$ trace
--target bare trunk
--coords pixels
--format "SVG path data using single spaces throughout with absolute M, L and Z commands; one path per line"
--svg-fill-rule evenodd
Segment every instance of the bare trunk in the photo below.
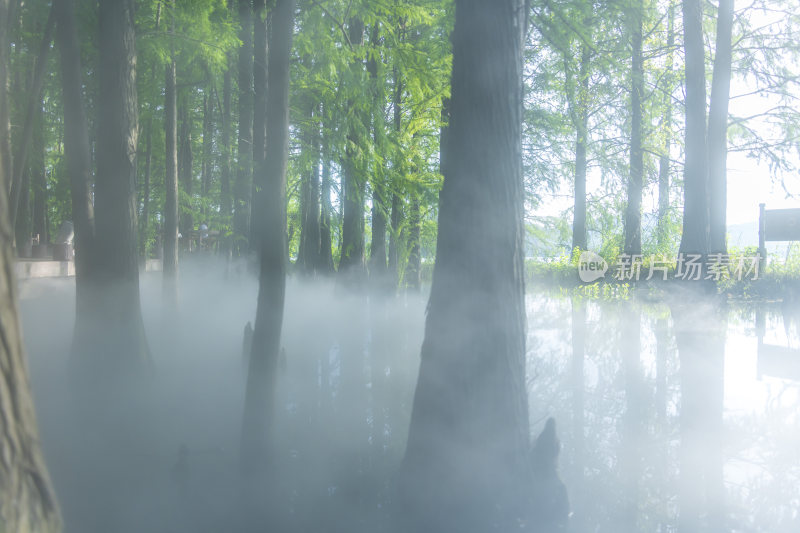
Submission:
M 327 123 L 325 119 L 330 113 L 323 109 L 323 118 L 321 159 L 322 173 L 320 191 L 320 268 L 322 273 L 332 274 L 335 270 L 333 259 L 332 250 L 331 215 L 332 209 L 330 197 L 331 185 L 330 153 Z
M 176 65 L 173 52 L 172 60 L 165 66 L 165 159 L 166 163 L 165 174 L 165 200 L 163 230 L 163 292 L 165 303 L 173 307 L 177 306 L 178 248 L 179 187 L 178 180 L 177 120 Z
M 673 63 L 675 40 L 674 20 L 675 4 L 670 0 L 668 11 L 668 27 L 667 46 L 668 50 L 665 67 L 666 73 L 666 100 L 662 128 L 664 135 L 664 141 L 663 152 L 659 158 L 658 193 L 658 212 L 657 241 L 659 247 L 662 251 L 667 244 L 667 227 L 670 205 L 670 157 L 672 138 L 672 124 L 674 80 Z
M 521 0 L 456 1 L 450 130 L 447 146 L 448 157 L 440 200 L 438 245 L 418 381 L 400 483 L 401 509 L 410 531 L 460 531 L 464 532 L 507 531 L 517 527 L 525 511 L 530 471 L 527 397 L 525 387 L 525 314 L 523 288 L 523 188 L 521 151 L 522 93 L 522 35 Z
M 140 219 L 140 247 L 139 254 L 143 261 L 146 261 L 148 257 L 148 250 L 147 243 L 149 232 L 150 202 L 151 188 L 152 154 L 152 117 L 148 122 L 146 127 L 145 150 L 145 164 L 142 199 L 142 209 Z
M 686 95 L 685 102 L 685 144 L 683 232 L 679 252 L 686 254 L 706 254 L 708 249 L 708 221 L 707 184 L 708 180 L 706 150 L 706 97 L 704 47 L 702 24 L 702 9 L 700 0 L 683 0 Z
M 192 211 L 193 186 L 194 182 L 192 140 L 192 119 L 189 101 L 192 95 L 187 92 L 178 99 L 179 130 L 178 145 L 178 176 L 180 185 L 184 193 L 179 201 L 180 209 L 179 225 L 182 236 L 180 248 L 186 250 L 191 250 L 193 244 L 191 238 L 194 227 Z
M 716 45 L 710 103 L 708 130 L 709 212 L 709 252 L 727 254 L 726 238 L 727 234 L 726 212 L 727 202 L 727 144 L 728 110 L 730 95 L 732 51 L 732 30 L 734 11 L 734 0 L 721 0 L 719 4 Z
M 252 144 L 253 140 L 253 22 L 251 0 L 238 0 L 238 8 L 240 24 L 240 31 L 239 36 L 242 42 L 239 52 L 239 114 L 238 159 L 236 178 L 234 189 L 234 248 L 237 254 L 247 250 L 246 240 L 249 234 L 250 212 L 250 199 L 252 172 L 253 154 Z
M 0 448 L 3 452 L 3 458 L 0 462 L 0 527 L 4 531 L 19 533 L 55 533 L 60 530 L 60 516 L 54 493 L 39 445 L 39 437 L 20 328 L 11 246 L 13 237 L 9 218 L 7 190 L 4 185 L 0 190 L 0 340 L 0 425 Z M 8 7 L 8 0 L 0 0 L 0 25 L 5 26 Z M 7 178 L 4 170 L 6 153 L 0 152 L 0 183 L 5 184 Z M 0 55 L 0 68 L 5 67 L 6 57 Z M 0 90 L 0 108 L 6 95 Z
M 643 57 L 642 48 L 642 11 L 644 7 L 639 1 L 631 10 L 632 47 L 631 98 L 631 126 L 629 180 L 627 186 L 627 204 L 625 214 L 623 252 L 630 255 L 641 254 L 642 246 L 641 210 L 643 183 L 643 158 L 644 154 L 642 132 L 642 102 L 644 87 Z
M 579 71 L 576 122 L 576 137 L 574 199 L 572 249 L 578 248 L 582 250 L 587 250 L 587 215 L 586 190 L 588 131 L 588 101 L 589 81 L 590 49 L 586 44 L 582 44 Z
M 268 468 L 272 458 L 269 445 L 275 411 L 274 396 L 284 305 L 287 257 L 286 224 L 286 174 L 288 158 L 289 96 L 289 65 L 293 26 L 294 0 L 278 0 L 272 15 L 273 27 L 270 33 L 268 82 L 270 88 L 266 103 L 267 149 L 263 174 L 258 175 L 258 195 L 255 203 L 264 210 L 256 234 L 260 259 L 259 290 L 251 356 L 247 382 L 242 444 L 242 466 L 260 475 L 264 467 Z
M 251 198 L 249 240 L 250 250 L 257 250 L 258 243 L 256 234 L 261 224 L 260 218 L 263 214 L 264 206 L 256 202 L 259 183 L 258 176 L 263 174 L 265 166 L 266 134 L 266 111 L 268 92 L 268 44 L 267 40 L 268 26 L 266 0 L 255 0 L 253 14 L 254 36 L 253 65 L 253 79 L 254 89 L 252 149 L 253 163 L 253 174 L 251 184 Z

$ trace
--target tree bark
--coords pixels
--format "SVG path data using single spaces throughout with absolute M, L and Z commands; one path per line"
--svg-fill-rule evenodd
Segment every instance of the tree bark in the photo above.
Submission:
M 332 251 L 331 216 L 332 209 L 330 197 L 331 185 L 331 180 L 329 136 L 329 128 L 328 119 L 330 112 L 323 107 L 322 112 L 321 163 L 322 171 L 320 190 L 320 272 L 328 274 L 332 274 L 335 270 Z
M 229 218 L 231 214 L 232 210 L 230 162 L 231 162 L 231 143 L 230 139 L 232 99 L 232 76 L 231 69 L 229 66 L 224 73 L 221 126 L 221 178 L 220 215 L 226 223 L 230 223 Z M 228 65 L 232 63 L 232 59 L 229 55 Z
M 137 248 L 137 226 L 135 162 L 138 132 L 134 0 L 101 0 L 99 6 L 99 50 L 97 112 L 97 174 L 95 192 L 96 204 L 95 267 L 92 271 L 92 324 L 88 337 L 75 342 L 81 361 L 88 362 L 95 382 L 99 374 L 118 379 L 141 375 L 150 369 L 150 358 L 141 313 Z M 111 380 L 102 380 L 102 386 L 111 387 Z M 81 377 L 88 379 L 89 375 L 83 372 Z
M 685 100 L 685 145 L 683 230 L 679 251 L 684 254 L 706 254 L 708 250 L 707 164 L 706 151 L 706 97 L 704 47 L 702 23 L 702 9 L 700 0 L 683 0 L 686 95 Z
M 39 437 L 24 352 L 18 312 L 16 284 L 14 277 L 12 248 L 13 234 L 9 220 L 7 189 L 4 185 L 0 190 L 0 448 L 2 455 L 0 462 L 0 530 L 18 533 L 55 533 L 61 529 L 60 515 L 54 493 L 39 445 Z M 5 26 L 8 7 L 8 0 L 0 0 L 0 25 Z M 7 155 L 0 151 L 0 183 L 7 183 L 4 169 Z M 5 66 L 6 57 L 0 55 L 0 65 Z M 0 91 L 0 100 L 6 95 Z
M 351 123 L 348 127 L 346 152 L 342 167 L 343 171 L 342 226 L 342 234 L 339 269 L 339 274 L 349 281 L 358 283 L 364 275 L 364 211 L 365 181 L 363 175 L 363 165 L 356 161 L 355 147 L 360 141 L 357 135 L 355 127 Z M 352 46 L 359 46 L 363 45 L 364 24 L 360 19 L 352 18 L 349 23 L 349 39 Z M 350 67 L 356 72 L 360 71 L 362 64 L 361 59 L 355 59 Z M 359 120 L 358 116 L 350 120 Z M 350 101 L 349 108 L 354 104 Z
M 163 232 L 163 292 L 164 300 L 169 306 L 176 307 L 178 298 L 178 288 L 177 281 L 179 265 L 178 258 L 178 232 L 179 202 L 178 167 L 177 116 L 176 65 L 173 49 L 170 60 L 165 69 L 165 178 L 165 198 Z
M 386 235 L 386 211 L 384 199 L 385 193 L 384 168 L 374 168 L 372 175 L 372 208 L 371 212 L 372 226 L 369 274 L 373 284 L 377 289 L 386 286 L 387 264 Z M 372 56 L 367 64 L 367 68 L 373 88 L 372 117 L 373 141 L 376 147 L 380 147 L 385 136 L 383 115 L 384 97 L 382 80 L 378 79 L 378 58 L 381 54 L 378 48 L 380 40 L 379 25 L 376 21 L 372 28 L 370 39 L 370 45 L 373 49 Z
M 642 133 L 642 100 L 644 88 L 643 56 L 642 49 L 642 11 L 644 7 L 641 2 L 637 2 L 631 9 L 632 52 L 631 91 L 631 125 L 629 177 L 627 187 L 627 204 L 625 214 L 623 252 L 630 255 L 641 255 L 642 247 L 641 211 L 643 182 L 643 159 L 644 155 Z
M 410 531 L 447 531 L 480 532 L 518 528 L 530 493 L 526 483 L 530 474 L 527 396 L 525 386 L 525 335 L 523 221 L 523 187 L 521 150 L 522 94 L 522 2 L 518 0 L 457 0 L 453 36 L 453 64 L 450 132 L 447 144 L 448 156 L 440 202 L 437 255 L 421 355 L 421 364 L 400 483 L 401 509 Z
M 10 191 L 13 170 L 10 140 L 10 111 L 8 103 L 9 64 L 8 51 L 10 47 L 8 20 L 12 20 L 8 0 L 0 0 L 0 20 L 6 21 L 0 25 L 0 178 L 0 185 L 6 193 Z
M 709 252 L 727 254 L 726 240 L 727 232 L 726 212 L 727 202 L 727 143 L 728 109 L 730 97 L 732 46 L 732 30 L 734 11 L 734 0 L 720 0 L 718 15 L 716 45 L 710 103 L 708 130 L 709 212 Z
M 238 0 L 238 8 L 240 23 L 240 31 L 239 36 L 242 44 L 239 50 L 239 122 L 238 145 L 238 160 L 234 194 L 234 249 L 237 254 L 247 250 L 246 242 L 249 234 L 251 181 L 252 177 L 253 151 L 252 145 L 253 141 L 253 30 L 252 0 Z
M 573 229 L 572 240 L 572 249 L 578 248 L 582 250 L 587 250 L 587 215 L 586 190 L 588 131 L 588 107 L 589 71 L 591 52 L 588 46 L 584 42 L 581 46 L 581 56 L 579 68 L 579 86 L 577 102 L 575 168 Z
M 56 20 L 55 11 L 56 7 L 54 3 L 51 7 L 36 60 L 23 127 L 20 143 L 17 149 L 17 153 L 13 159 L 13 171 L 10 203 L 12 228 L 15 222 L 20 200 L 21 182 L 27 166 L 27 156 L 32 138 L 37 107 L 40 107 L 42 90 L 45 74 L 46 64 Z
M 194 224 L 192 210 L 193 189 L 194 181 L 192 144 L 192 119 L 190 107 L 191 94 L 187 92 L 178 98 L 179 131 L 178 146 L 178 172 L 179 182 L 184 193 L 179 200 L 180 212 L 179 223 L 182 236 L 180 247 L 185 250 L 191 250 L 192 244 L 191 235 L 194 229 Z
M 314 112 L 319 108 L 317 103 L 307 104 L 306 123 L 304 134 L 304 148 L 308 154 L 308 167 L 303 172 L 301 187 L 301 232 L 297 263 L 303 273 L 312 275 L 321 269 L 320 258 L 320 210 L 319 197 L 320 193 L 319 176 L 319 159 L 320 147 L 318 118 Z
M 409 220 L 408 246 L 409 254 L 404 278 L 406 286 L 413 291 L 419 291 L 421 287 L 421 216 L 420 193 L 414 189 L 411 193 Z
M 210 79 L 204 91 L 203 108 L 203 128 L 202 151 L 201 174 L 201 196 L 204 201 L 208 200 L 211 185 L 212 175 L 212 154 L 213 132 L 213 112 L 214 108 L 212 98 L 212 87 Z M 203 207 L 203 215 L 206 219 L 209 214 L 205 201 Z
M 402 200 L 399 192 L 404 180 L 403 171 L 405 163 L 402 156 L 402 148 L 398 145 L 395 156 L 390 217 L 390 228 L 388 258 L 388 267 L 393 287 L 398 288 L 400 277 L 400 263 L 398 243 L 400 239 L 402 216 Z M 393 93 L 393 117 L 395 133 L 399 136 L 402 125 L 402 106 L 403 84 L 399 70 L 396 66 L 393 71 L 395 85 Z M 444 138 L 440 136 L 440 171 L 443 175 L 443 154 Z M 449 117 L 448 109 L 449 103 L 445 100 L 442 111 L 443 118 Z
M 60 51 L 60 63 L 64 120 L 64 149 L 67 171 L 69 175 L 74 234 L 76 285 L 76 337 L 79 330 L 79 322 L 90 313 L 92 304 L 88 289 L 94 264 L 95 238 L 94 210 L 91 186 L 92 164 L 88 125 L 82 91 L 80 47 L 77 34 L 73 0 L 55 0 L 55 6 L 58 10 L 57 38 Z
M 274 399 L 284 306 L 287 258 L 286 195 L 286 173 L 288 161 L 289 97 L 289 67 L 295 0 L 277 0 L 272 16 L 272 30 L 270 34 L 267 109 L 267 144 L 264 172 L 258 176 L 256 205 L 264 208 L 256 234 L 260 259 L 259 290 L 252 348 L 246 390 L 242 445 L 242 466 L 263 474 L 263 468 L 268 467 L 271 458 L 269 434 L 272 430 L 275 413 Z
M 672 124 L 674 80 L 674 74 L 673 70 L 675 38 L 674 19 L 675 4 L 670 0 L 668 11 L 668 25 L 667 46 L 668 50 L 665 67 L 666 73 L 666 100 L 662 128 L 664 135 L 663 153 L 659 156 L 658 197 L 658 211 L 657 240 L 659 249 L 663 251 L 667 244 L 668 232 L 667 225 L 670 206 L 670 157 L 672 138 Z
M 267 4 L 266 0 L 255 0 L 253 13 L 254 35 L 253 69 L 254 100 L 252 117 L 253 123 L 252 145 L 253 173 L 251 184 L 251 199 L 249 238 L 250 248 L 255 250 L 258 243 L 256 236 L 258 229 L 261 225 L 260 219 L 262 215 L 263 205 L 256 204 L 257 190 L 259 186 L 258 176 L 263 174 L 265 165 L 266 149 L 266 123 L 268 88 L 268 42 L 267 38 L 268 26 Z
M 139 254 L 141 259 L 146 262 L 148 255 L 147 242 L 149 231 L 150 203 L 151 189 L 152 155 L 152 134 L 153 122 L 151 117 L 147 123 L 145 136 L 145 164 L 142 199 L 142 207 L 139 232 L 140 246 Z

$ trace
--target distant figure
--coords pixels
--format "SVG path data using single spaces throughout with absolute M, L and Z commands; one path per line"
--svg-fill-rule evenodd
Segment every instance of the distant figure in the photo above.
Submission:
M 242 350 L 243 362 L 246 372 L 249 368 L 249 364 L 252 348 L 253 336 L 253 330 L 252 326 L 250 322 L 248 322 L 244 329 Z
M 567 491 L 558 474 L 558 458 L 560 451 L 560 442 L 557 436 L 555 420 L 551 417 L 547 421 L 543 430 L 534 443 L 531 454 L 531 458 L 534 477 L 532 501 L 533 513 L 533 520 L 540 526 L 534 530 L 546 533 L 566 531 L 570 510 Z
M 188 484 L 189 476 L 189 465 L 188 460 L 189 452 L 188 448 L 184 443 L 179 447 L 178 458 L 172 469 L 172 476 L 173 480 L 180 489 L 181 490 L 185 490 Z

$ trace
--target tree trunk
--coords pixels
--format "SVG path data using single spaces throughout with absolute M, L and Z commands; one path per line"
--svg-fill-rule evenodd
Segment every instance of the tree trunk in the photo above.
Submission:
M 142 208 L 140 220 L 140 248 L 139 253 L 142 260 L 146 262 L 148 255 L 147 243 L 149 231 L 150 203 L 151 189 L 152 153 L 152 116 L 148 121 L 146 128 L 145 149 L 145 165 L 143 189 L 142 200 Z
M 48 54 L 52 40 L 52 36 L 56 20 L 55 11 L 56 7 L 54 3 L 50 10 L 35 64 L 32 83 L 29 94 L 29 98 L 25 114 L 21 139 L 14 158 L 12 167 L 13 171 L 10 203 L 12 228 L 15 222 L 20 200 L 21 186 L 23 175 L 27 167 L 27 156 L 32 138 L 37 107 L 41 105 L 42 93 Z
M 4 194 L 10 191 L 13 170 L 10 140 L 10 110 L 8 102 L 9 64 L 8 51 L 10 47 L 9 32 L 9 25 L 6 20 L 12 20 L 8 0 L 0 0 L 0 20 L 4 21 L 0 26 L 0 179 L 0 185 L 4 190 Z
M 659 158 L 658 193 L 658 208 L 657 239 L 659 249 L 663 251 L 667 245 L 668 231 L 667 225 L 670 206 L 670 158 L 672 135 L 672 124 L 674 81 L 673 62 L 675 41 L 674 18 L 675 4 L 670 0 L 668 11 L 668 25 L 667 46 L 668 50 L 665 68 L 666 72 L 665 79 L 667 87 L 666 92 L 666 98 L 662 129 L 664 133 L 664 141 L 663 152 Z
M 33 179 L 33 229 L 32 233 L 39 236 L 40 243 L 45 244 L 49 243 L 47 223 L 47 179 L 45 161 L 44 146 L 40 145 L 41 151 L 38 155 L 37 160 L 37 165 L 34 170 Z
M 150 358 L 141 314 L 137 249 L 137 221 L 135 185 L 135 161 L 138 131 L 134 13 L 134 0 L 101 0 L 99 7 L 99 50 L 97 112 L 98 119 L 97 140 L 96 216 L 95 267 L 92 271 L 93 299 L 91 303 L 93 323 L 88 337 L 76 343 L 79 354 L 92 369 L 91 376 L 95 382 L 98 374 L 120 379 L 139 375 L 150 368 Z M 110 387 L 111 381 L 103 380 L 102 386 Z M 81 377 L 89 378 L 88 374 L 82 373 Z
M 270 34 L 267 109 L 266 121 L 268 142 L 263 174 L 258 175 L 258 195 L 255 202 L 263 211 L 256 234 L 260 259 L 259 290 L 256 316 L 246 391 L 242 446 L 242 466 L 259 474 L 271 461 L 268 435 L 272 431 L 275 412 L 274 398 L 284 305 L 287 257 L 286 196 L 286 174 L 288 158 L 289 96 L 289 66 L 293 26 L 294 0 L 277 0 L 272 16 L 272 30 Z
M 734 0 L 720 0 L 717 25 L 716 52 L 714 61 L 708 127 L 709 215 L 709 252 L 727 254 L 726 238 L 727 232 L 726 214 L 727 200 L 727 145 L 728 109 L 730 94 L 732 50 L 732 30 L 734 11 Z
M 631 125 L 629 178 L 627 186 L 627 204 L 625 214 L 623 252 L 630 255 L 641 255 L 642 247 L 641 208 L 642 201 L 643 175 L 642 102 L 644 84 L 642 41 L 642 11 L 644 7 L 641 1 L 631 7 L 632 50 L 631 95 Z
M 333 259 L 332 250 L 331 217 L 332 208 L 330 199 L 331 183 L 331 179 L 329 137 L 329 125 L 326 119 L 331 115 L 329 111 L 323 108 L 322 111 L 323 115 L 322 119 L 321 158 L 322 173 L 320 189 L 320 271 L 327 274 L 332 274 L 335 270 Z
M 590 50 L 586 44 L 581 44 L 581 56 L 579 68 L 579 88 L 577 105 L 576 142 L 575 163 L 574 204 L 572 249 L 578 248 L 582 250 L 587 250 L 587 215 L 586 190 L 588 131 L 588 105 Z
M 301 231 L 297 262 L 302 272 L 311 275 L 318 271 L 321 267 L 320 262 L 320 212 L 319 197 L 320 193 L 319 180 L 319 155 L 320 151 L 319 126 L 315 112 L 319 105 L 315 103 L 307 107 L 304 148 L 308 153 L 308 167 L 303 172 L 301 187 Z
M 165 159 L 166 163 L 165 174 L 165 200 L 163 230 L 163 294 L 165 302 L 173 308 L 177 306 L 178 292 L 177 280 L 178 274 L 178 238 L 179 196 L 178 173 L 177 122 L 176 62 L 173 51 L 170 62 L 165 66 Z
M 706 149 L 706 98 L 703 33 L 702 24 L 702 8 L 700 0 L 683 0 L 686 93 L 685 102 L 685 145 L 683 230 L 680 247 L 680 252 L 684 254 L 706 254 L 708 249 L 707 166 Z
M 252 117 L 253 123 L 252 145 L 253 169 L 253 175 L 251 183 L 251 200 L 249 238 L 250 250 L 255 250 L 258 244 L 256 234 L 261 224 L 260 218 L 263 213 L 263 204 L 256 204 L 258 181 L 257 176 L 263 175 L 265 163 L 266 137 L 266 122 L 268 86 L 267 80 L 268 70 L 268 48 L 267 35 L 268 31 L 267 8 L 266 0 L 255 0 L 253 13 L 254 35 L 253 67 L 254 100 Z
M 57 38 L 61 56 L 60 61 L 64 122 L 64 149 L 67 171 L 69 175 L 74 234 L 76 283 L 76 333 L 79 329 L 78 322 L 91 312 L 91 298 L 87 291 L 94 263 L 95 233 L 91 183 L 92 168 L 91 151 L 87 118 L 82 93 L 80 46 L 77 33 L 73 0 L 55 0 L 58 11 Z
M 13 235 L 9 219 L 7 189 L 4 185 L 0 190 L 0 340 L 0 419 L 2 426 L 0 433 L 0 448 L 3 458 L 0 462 L 0 530 L 18 533 L 55 533 L 60 530 L 60 515 L 53 490 L 40 448 L 37 426 L 19 322 L 16 287 L 11 246 Z M 0 25 L 5 26 L 8 7 L 8 0 L 0 0 Z M 0 151 L 0 183 L 5 184 L 7 179 L 4 171 L 7 154 Z M 0 56 L 0 68 L 5 67 L 6 56 Z M 0 91 L 0 99 L 5 98 L 5 93 Z M 0 101 L 0 108 L 5 103 Z
M 220 215 L 225 223 L 230 223 L 229 218 L 232 211 L 231 184 L 230 179 L 231 145 L 230 138 L 232 98 L 232 75 L 230 66 L 224 72 L 221 126 L 221 178 Z M 232 58 L 229 56 L 228 66 L 232 63 Z
M 384 199 L 384 177 L 385 173 L 383 168 L 374 168 L 372 175 L 372 208 L 371 212 L 372 226 L 372 236 L 369 266 L 369 274 L 374 286 L 380 288 L 386 285 L 387 266 L 386 233 L 386 211 Z M 376 21 L 371 29 L 370 44 L 373 49 L 372 56 L 367 64 L 367 68 L 373 88 L 372 116 L 373 142 L 378 148 L 383 144 L 382 140 L 385 136 L 383 115 L 384 99 L 383 85 L 382 80 L 378 80 L 378 60 L 380 56 L 379 45 L 379 25 Z
M 402 216 L 402 200 L 399 192 L 404 180 L 403 171 L 405 163 L 402 156 L 402 148 L 398 145 L 394 165 L 390 220 L 390 228 L 388 258 L 388 267 L 393 287 L 398 288 L 400 277 L 400 263 L 398 243 L 400 239 Z M 396 66 L 393 71 L 394 80 L 393 103 L 393 118 L 395 131 L 399 138 L 402 125 L 402 106 L 403 84 L 399 70 Z M 444 173 L 442 162 L 444 139 L 440 136 L 440 172 Z M 448 114 L 448 100 L 444 100 L 442 112 L 443 117 Z
M 234 196 L 234 248 L 237 254 L 247 250 L 246 242 L 249 232 L 249 224 L 250 214 L 249 210 L 252 174 L 253 152 L 252 146 L 253 138 L 253 23 L 251 0 L 238 0 L 238 8 L 240 23 L 240 30 L 239 37 L 242 42 L 239 52 L 239 122 L 238 145 L 238 160 Z
M 204 92 L 203 106 L 203 132 L 202 147 L 201 178 L 201 196 L 204 201 L 203 206 L 203 217 L 207 219 L 209 215 L 206 201 L 207 202 L 210 190 L 212 177 L 212 154 L 213 132 L 213 112 L 214 108 L 212 98 L 212 87 L 210 79 Z
M 408 261 L 405 273 L 404 279 L 408 288 L 414 291 L 419 291 L 421 287 L 421 216 L 420 193 L 416 190 L 411 191 L 411 197 L 409 219 Z
M 450 132 L 447 144 L 448 157 L 440 200 L 437 258 L 428 309 L 419 375 L 400 483 L 401 509 L 411 531 L 459 531 L 463 532 L 508 531 L 517 527 L 528 504 L 529 433 L 525 370 L 525 313 L 523 287 L 523 186 L 521 151 L 522 93 L 522 24 L 518 17 L 523 5 L 520 0 L 457 0 L 455 16 Z
M 188 92 L 178 99 L 178 117 L 180 122 L 178 143 L 178 174 L 179 182 L 184 194 L 179 197 L 180 221 L 180 230 L 182 237 L 180 244 L 181 249 L 191 251 L 192 245 L 191 235 L 194 228 L 194 224 L 192 212 L 193 184 L 194 180 L 192 142 L 192 119 L 189 101 L 192 95 Z
M 354 125 L 350 124 L 348 127 L 346 152 L 343 164 L 342 233 L 339 270 L 340 275 L 346 276 L 348 281 L 358 282 L 364 274 L 364 207 L 365 181 L 363 175 L 363 165 L 356 161 L 356 156 L 354 146 L 360 142 Z M 363 44 L 364 25 L 361 20 L 354 18 L 349 21 L 349 39 L 352 46 L 359 46 Z M 358 72 L 362 67 L 361 59 L 356 59 L 351 66 L 354 72 Z M 359 120 L 358 116 L 350 120 Z M 348 107 L 352 107 L 352 101 Z

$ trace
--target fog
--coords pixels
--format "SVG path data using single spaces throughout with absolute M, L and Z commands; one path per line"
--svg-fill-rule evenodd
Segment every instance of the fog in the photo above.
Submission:
M 143 314 L 155 372 L 117 403 L 110 397 L 87 410 L 69 377 L 70 347 L 74 317 L 74 279 L 40 279 L 22 283 L 20 307 L 43 447 L 69 533 L 200 531 L 345 531 L 353 533 L 391 530 L 393 480 L 403 454 L 424 330 L 426 294 L 377 297 L 344 289 L 328 281 L 288 279 L 278 391 L 279 418 L 272 434 L 278 464 L 269 493 L 262 493 L 238 461 L 247 363 L 242 347 L 244 327 L 254 318 L 257 283 L 247 264 L 232 269 L 215 262 L 188 261 L 182 264 L 178 313 L 163 309 L 160 273 L 144 274 L 141 280 Z M 800 480 L 800 387 L 789 378 L 791 362 L 768 367 L 760 360 L 756 314 L 763 323 L 762 343 L 800 349 L 795 307 L 788 305 L 730 306 L 719 312 L 707 302 L 662 303 L 645 300 L 596 302 L 537 292 L 528 294 L 528 384 L 532 440 L 552 415 L 561 441 L 560 472 L 571 501 L 570 531 L 797 531 L 800 525 L 798 487 Z

